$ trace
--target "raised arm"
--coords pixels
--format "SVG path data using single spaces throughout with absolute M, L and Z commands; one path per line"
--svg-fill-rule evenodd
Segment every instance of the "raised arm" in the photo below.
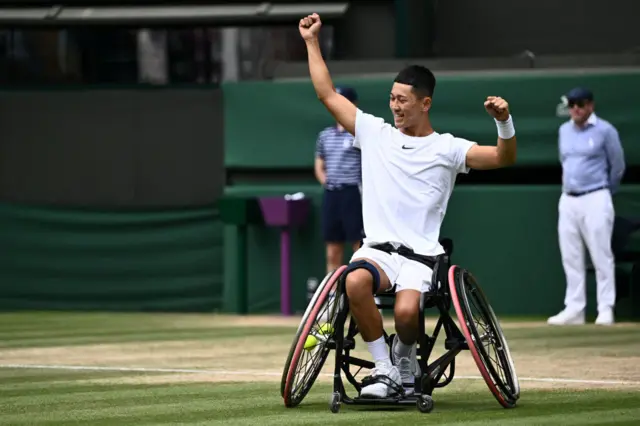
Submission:
M 490 96 L 484 103 L 485 108 L 490 115 L 495 119 L 498 132 L 497 144 L 494 146 L 475 145 L 468 150 L 466 158 L 467 166 L 473 169 L 483 170 L 494 169 L 505 167 L 512 165 L 516 162 L 517 150 L 517 141 L 515 135 L 515 131 L 507 103 L 503 98 Z
M 315 13 L 299 20 L 299 31 L 306 44 L 307 49 L 310 75 L 315 90 L 318 97 L 335 119 L 339 123 L 350 133 L 355 136 L 356 106 L 343 96 L 336 92 L 327 67 L 322 55 L 318 38 L 319 33 L 321 26 L 321 21 L 319 15 Z

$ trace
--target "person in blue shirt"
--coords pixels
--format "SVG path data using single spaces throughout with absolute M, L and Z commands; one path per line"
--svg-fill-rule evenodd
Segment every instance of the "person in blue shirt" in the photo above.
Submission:
M 326 244 L 326 263 L 327 273 L 338 268 L 343 262 L 344 248 L 347 243 L 355 251 L 360 247 L 361 241 L 364 236 L 360 187 L 361 183 L 361 151 L 353 146 L 353 136 L 338 123 L 324 129 L 319 134 L 316 142 L 314 175 L 324 189 L 322 204 L 322 228 L 323 238 Z M 357 94 L 354 88 L 348 87 L 337 87 L 336 91 L 344 96 L 353 103 L 357 105 Z
M 597 288 L 597 325 L 610 325 L 614 323 L 615 285 L 614 258 L 611 247 L 614 218 L 612 196 L 618 189 L 625 170 L 624 152 L 617 129 L 609 122 L 594 113 L 594 95 L 589 89 L 577 87 L 565 95 L 571 118 L 560 126 L 558 138 L 560 160 L 562 167 L 562 194 L 559 201 L 559 219 L 558 223 L 559 243 L 563 266 L 566 278 L 565 308 L 558 314 L 549 318 L 548 323 L 552 325 L 572 325 L 585 324 L 586 284 L 585 244 L 595 269 Z

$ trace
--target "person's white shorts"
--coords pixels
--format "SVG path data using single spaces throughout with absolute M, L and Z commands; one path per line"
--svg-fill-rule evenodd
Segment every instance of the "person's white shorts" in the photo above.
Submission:
M 419 291 L 423 293 L 430 290 L 433 272 L 431 268 L 419 262 L 408 259 L 396 253 L 388 253 L 364 245 L 353 254 L 351 261 L 360 258 L 367 258 L 378 264 L 386 274 L 390 281 L 392 287 L 396 285 L 395 292 L 410 289 Z

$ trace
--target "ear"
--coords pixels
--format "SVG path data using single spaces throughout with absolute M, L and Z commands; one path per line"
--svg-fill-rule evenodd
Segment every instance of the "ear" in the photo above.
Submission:
M 422 104 L 423 112 L 428 112 L 430 109 L 432 104 L 432 100 L 431 97 L 426 97 L 422 99 Z

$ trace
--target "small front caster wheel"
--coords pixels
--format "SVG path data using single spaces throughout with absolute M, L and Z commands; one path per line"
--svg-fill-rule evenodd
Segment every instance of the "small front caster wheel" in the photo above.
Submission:
M 340 408 L 340 401 L 341 397 L 340 393 L 336 392 L 335 391 L 332 395 L 330 402 L 330 408 L 331 412 L 336 413 L 338 413 Z
M 421 395 L 419 399 L 416 401 L 418 410 L 423 413 L 428 413 L 432 411 L 434 407 L 434 402 L 431 396 L 427 395 Z

